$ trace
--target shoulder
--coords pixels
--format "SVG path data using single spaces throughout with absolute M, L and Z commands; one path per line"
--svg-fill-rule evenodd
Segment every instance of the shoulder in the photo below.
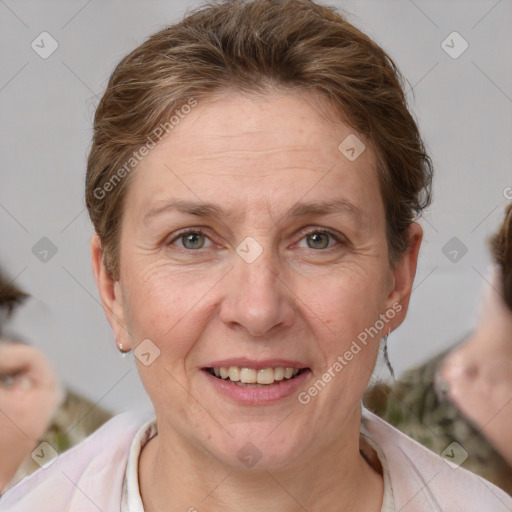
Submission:
M 463 510 L 467 512 L 486 510 L 509 512 L 512 508 L 512 498 L 502 490 L 478 476 L 460 467 L 462 460 L 466 455 L 458 444 L 447 446 L 446 459 L 444 459 L 408 437 L 366 409 L 363 409 L 362 424 L 362 431 L 376 446 L 383 465 L 388 471 L 396 509 L 405 512 L 424 512 L 435 510 L 450 512 L 454 510 Z
M 48 503 L 47 510 L 78 510 L 82 511 L 113 510 L 119 507 L 124 473 L 132 440 L 142 425 L 148 421 L 150 414 L 128 412 L 117 415 L 90 436 L 69 450 L 52 460 L 8 491 L 0 500 L 0 511 L 5 512 L 39 512 L 42 503 Z M 50 445 L 40 445 L 42 460 L 51 457 Z

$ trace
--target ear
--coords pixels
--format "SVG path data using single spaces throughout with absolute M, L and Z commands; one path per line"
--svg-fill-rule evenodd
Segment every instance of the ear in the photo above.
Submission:
M 103 256 L 103 251 L 100 239 L 98 235 L 94 234 L 90 243 L 93 272 L 104 310 L 115 337 L 116 344 L 122 344 L 123 350 L 127 350 L 131 349 L 131 341 L 126 323 L 122 291 L 119 281 L 112 278 L 108 273 L 105 266 Z
M 386 306 L 387 310 L 393 310 L 396 314 L 389 322 L 388 326 L 391 330 L 395 330 L 403 321 L 407 312 L 416 270 L 419 250 L 423 236 L 423 231 L 419 223 L 413 222 L 408 230 L 408 239 L 409 245 L 407 250 L 396 264 L 392 272 L 392 285 L 391 290 L 386 300 Z

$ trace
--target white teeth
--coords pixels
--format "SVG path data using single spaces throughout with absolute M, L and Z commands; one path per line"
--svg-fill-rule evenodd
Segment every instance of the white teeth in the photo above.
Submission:
M 274 369 L 274 379 L 277 381 L 283 380 L 284 378 L 285 373 L 285 369 L 281 367 L 279 367 Z
M 236 367 L 230 367 L 228 373 L 229 378 L 230 380 L 235 382 L 240 381 L 240 368 Z
M 213 372 L 216 376 L 226 380 L 228 379 L 241 385 L 250 384 L 255 386 L 270 385 L 277 381 L 281 381 L 284 379 L 290 379 L 298 374 L 300 370 L 296 368 L 286 368 L 282 367 L 270 368 L 265 368 L 257 370 L 252 368 L 230 366 L 232 367 L 221 367 L 213 368 Z
M 257 372 L 255 369 L 245 368 L 241 368 L 240 371 L 240 381 L 243 383 L 256 383 L 257 379 Z
M 257 373 L 257 383 L 262 384 L 272 384 L 274 381 L 274 370 L 271 368 L 266 368 L 264 369 L 260 369 Z

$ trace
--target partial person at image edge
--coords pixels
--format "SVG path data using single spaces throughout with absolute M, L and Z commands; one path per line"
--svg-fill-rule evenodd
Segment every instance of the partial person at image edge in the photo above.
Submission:
M 5 313 L 0 326 L 0 373 L 2 377 L 0 384 L 0 409 L 2 424 L 0 431 L 0 473 L 2 477 L 1 494 L 7 491 L 24 478 L 41 467 L 31 453 L 42 443 L 48 443 L 55 452 L 60 454 L 84 439 L 112 417 L 111 413 L 72 390 L 61 386 L 54 371 L 46 357 L 36 348 L 16 339 L 2 337 L 2 328 L 8 319 L 29 296 L 7 279 L 4 273 L 0 271 L 0 310 Z M 47 406 L 43 407 L 45 417 L 33 417 L 39 410 L 34 408 L 33 412 L 20 410 L 19 405 L 24 400 L 28 408 L 31 403 L 30 396 L 38 386 L 42 387 L 47 396 Z M 23 422 L 30 421 L 30 426 L 20 425 L 17 415 L 23 413 Z M 13 451 L 11 457 L 6 456 L 8 449 Z M 16 409 L 11 411 L 9 407 L 11 403 Z M 41 399 L 35 398 L 41 407 Z M 14 392 L 13 401 L 9 398 Z M 15 364 L 11 357 L 17 358 Z M 5 466 L 9 460 L 9 468 Z
M 453 443 L 457 443 L 454 454 L 462 467 L 480 475 L 512 495 L 512 204 L 508 204 L 502 224 L 489 243 L 494 265 L 486 283 L 485 295 L 476 329 L 461 342 L 437 355 L 425 363 L 406 372 L 398 381 L 391 385 L 380 383 L 369 389 L 364 398 L 364 403 L 367 408 L 409 436 L 440 455 Z M 509 393 L 491 400 L 499 389 L 499 382 Z M 454 387 L 460 391 L 453 396 Z M 480 400 L 480 405 L 474 402 L 475 398 Z M 481 401 L 486 404 L 482 410 Z

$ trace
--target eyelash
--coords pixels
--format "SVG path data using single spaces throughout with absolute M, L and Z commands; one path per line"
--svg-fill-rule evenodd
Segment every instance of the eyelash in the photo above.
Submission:
M 326 228 L 318 228 L 312 228 L 302 234 L 302 237 L 299 241 L 303 239 L 312 234 L 324 234 L 329 236 L 333 239 L 339 244 L 343 245 L 347 245 L 347 241 L 342 237 L 338 235 L 334 232 Z M 179 233 L 170 241 L 165 245 L 170 246 L 176 241 L 190 234 L 197 234 L 202 235 L 209 239 L 208 235 L 199 228 L 189 228 Z M 197 252 L 202 249 L 188 249 L 184 247 L 180 247 L 181 250 L 188 252 Z M 308 248 L 314 251 L 327 251 L 332 250 L 335 246 L 322 249 L 318 249 Z

